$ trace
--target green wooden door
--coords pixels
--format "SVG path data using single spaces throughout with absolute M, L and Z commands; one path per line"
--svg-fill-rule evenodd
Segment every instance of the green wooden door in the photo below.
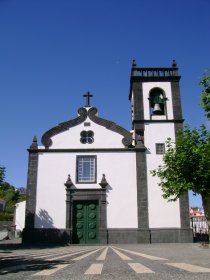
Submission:
M 92 244 L 97 243 L 99 242 L 98 237 L 98 202 L 96 201 L 75 201 L 73 205 L 73 243 L 76 244 Z

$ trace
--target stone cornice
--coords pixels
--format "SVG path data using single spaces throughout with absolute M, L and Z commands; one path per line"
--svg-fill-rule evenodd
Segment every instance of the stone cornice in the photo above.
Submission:
M 26 149 L 31 153 L 76 153 L 82 153 L 80 154 L 87 153 L 102 153 L 100 152 L 107 153 L 114 153 L 121 152 L 119 153 L 125 152 L 123 153 L 131 152 L 135 152 L 136 150 L 135 146 L 130 148 L 89 148 L 85 149 L 75 148 L 71 149 L 66 148 L 56 149 L 38 149 L 38 147 L 35 151 L 35 149 Z M 139 149 L 141 150 L 145 150 L 147 148 L 143 147 Z
M 133 123 L 183 123 L 184 121 L 184 119 L 169 119 L 171 120 L 167 119 L 163 120 L 162 119 L 158 120 L 158 119 L 156 120 L 152 119 L 154 120 L 150 119 L 152 120 L 144 119 L 146 120 L 133 120 Z

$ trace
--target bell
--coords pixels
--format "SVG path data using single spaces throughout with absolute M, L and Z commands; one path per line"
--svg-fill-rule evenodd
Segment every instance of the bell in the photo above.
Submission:
M 157 115 L 158 115 L 162 114 L 162 110 L 161 109 L 160 104 L 156 103 L 154 106 L 153 113 Z

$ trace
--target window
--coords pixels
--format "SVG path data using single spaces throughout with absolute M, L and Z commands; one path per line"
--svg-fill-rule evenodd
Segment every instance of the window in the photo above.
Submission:
M 83 144 L 87 144 L 85 143 L 92 144 L 94 141 L 94 137 L 93 139 L 94 133 L 93 131 L 83 131 L 80 133 L 81 139 L 80 137 L 80 142 Z
M 165 152 L 165 144 L 163 143 L 156 143 L 156 154 L 164 154 Z
M 96 183 L 96 156 L 77 156 L 77 183 Z

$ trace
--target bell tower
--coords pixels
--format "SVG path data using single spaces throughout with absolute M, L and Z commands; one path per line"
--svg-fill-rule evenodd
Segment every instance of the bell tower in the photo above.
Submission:
M 161 164 L 163 155 L 166 149 L 165 145 L 167 138 L 175 139 L 177 130 L 181 129 L 183 125 L 179 82 L 181 78 L 178 73 L 178 68 L 175 60 L 173 60 L 172 67 L 144 68 L 139 68 L 134 60 L 132 65 L 130 81 L 130 88 L 129 99 L 131 104 L 132 120 L 132 127 L 136 153 L 137 189 L 138 219 L 138 224 L 139 232 L 142 232 L 140 239 L 148 240 L 149 237 L 151 242 L 192 242 L 192 236 L 189 221 L 189 212 L 188 193 L 175 202 L 169 203 L 163 199 L 160 187 L 158 186 L 159 178 L 151 176 L 151 171 L 155 169 Z
M 179 82 L 181 77 L 178 74 L 178 68 L 175 60 L 173 60 L 172 67 L 150 68 L 138 68 L 134 59 L 133 61 L 130 82 L 130 90 L 129 99 L 131 103 L 132 117 L 132 128 L 138 136 L 139 135 L 144 136 L 145 125 L 159 122 L 160 123 L 174 123 L 175 129 L 176 130 L 181 128 L 183 123 L 181 106 L 180 95 Z

